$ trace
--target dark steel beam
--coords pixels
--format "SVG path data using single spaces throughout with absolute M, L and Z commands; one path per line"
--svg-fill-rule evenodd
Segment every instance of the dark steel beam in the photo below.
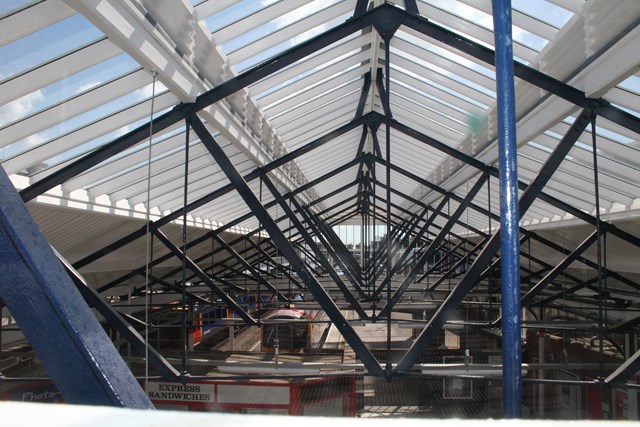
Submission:
M 417 0 L 405 0 L 405 8 L 407 12 L 414 15 L 418 15 L 419 13 L 418 7 L 416 1 Z
M 149 136 L 151 128 L 155 133 L 181 121 L 184 117 L 183 109 L 187 109 L 194 112 L 213 104 L 242 89 L 351 34 L 366 27 L 372 23 L 372 13 L 364 13 L 333 28 L 329 31 L 321 34 L 295 46 L 255 66 L 200 95 L 193 104 L 180 104 L 170 111 L 86 155 L 54 173 L 22 190 L 20 194 L 24 202 L 31 200 L 58 185 L 86 171 L 107 159 L 144 140 Z
M 335 270 L 329 261 L 315 242 L 312 237 L 306 230 L 304 226 L 286 202 L 267 175 L 263 179 L 267 187 L 272 194 L 289 217 L 291 221 L 303 237 L 305 245 L 310 248 L 323 268 L 331 277 L 342 292 L 347 300 L 352 306 L 353 310 L 357 312 L 361 319 L 367 319 L 368 316 L 358 301 Z M 304 211 L 293 196 L 290 200 L 297 210 L 302 213 Z M 351 284 L 362 296 L 362 291 L 356 283 Z M 315 236 L 319 237 L 318 232 Z
M 244 176 L 245 180 L 250 181 L 283 165 L 319 147 L 335 138 L 378 118 L 367 114 L 295 150 L 279 158 L 260 168 L 255 169 Z M 121 238 L 106 247 L 95 252 L 74 264 L 74 268 L 81 268 L 141 237 L 146 234 L 146 226 L 145 226 Z M 230 183 L 188 204 L 185 211 L 190 212 L 203 206 L 231 192 L 234 188 Z M 182 210 L 177 210 L 165 216 L 150 224 L 151 227 L 160 227 L 176 220 L 182 215 Z M 222 230 L 230 228 L 232 224 L 237 224 L 251 217 L 253 214 L 247 214 L 240 219 L 224 226 Z M 345 165 L 335 170 L 340 171 L 351 166 Z M 311 185 L 305 185 L 299 190 L 311 188 Z M 110 288 L 103 287 L 100 292 Z M 313 180 L 314 184 L 322 181 Z M 328 178 L 330 174 L 326 174 L 324 179 Z M 134 276 L 138 273 L 132 273 L 130 277 Z M 353 164 L 358 164 L 354 159 Z
M 587 98 L 585 93 L 565 83 L 531 67 L 513 60 L 514 75 L 519 78 L 563 99 L 583 108 L 598 108 L 607 119 L 637 133 L 640 133 L 640 118 L 629 114 L 601 98 L 597 99 Z M 451 30 L 445 28 L 421 16 L 409 14 L 405 12 L 406 16 L 402 21 L 404 25 L 432 38 L 491 65 L 495 65 L 495 52 L 489 48 L 462 36 Z M 383 8 L 391 8 L 391 6 L 383 6 L 376 8 L 376 12 L 384 12 Z M 376 15 L 373 19 L 379 19 Z
M 250 244 L 263 256 L 263 258 L 269 262 L 271 262 L 274 267 L 285 275 L 289 281 L 295 284 L 298 289 L 304 289 L 304 286 L 299 283 L 298 279 L 290 274 L 289 269 L 278 263 L 257 243 L 250 239 L 249 240 Z
M 636 333 L 636 330 L 634 330 L 640 323 L 640 316 L 638 316 L 618 324 L 615 326 L 608 329 L 608 333 Z M 597 280 L 597 276 L 595 279 Z
M 447 256 L 442 256 L 440 259 L 433 263 L 433 265 L 421 276 L 415 280 L 417 283 L 421 282 L 431 274 L 440 269 L 440 270 L 445 267 L 441 266 L 447 261 L 446 257 L 453 253 L 466 242 L 462 240 L 448 250 L 444 248 L 450 242 L 442 242 L 440 246 L 437 248 L 436 253 L 439 251 L 445 251 Z
M 604 381 L 605 384 L 610 385 L 625 383 L 634 375 L 640 370 L 640 350 L 635 353 L 628 359 L 617 369 L 607 377 Z
M 146 271 L 146 265 L 139 268 L 134 270 L 133 270 L 128 273 L 113 280 L 97 289 L 100 294 L 120 284 L 121 283 L 138 275 L 144 275 Z M 149 262 L 149 266 L 151 267 L 155 266 L 172 258 L 174 256 L 170 253 L 153 259 Z M 190 242 L 187 247 L 190 248 L 210 239 L 212 231 Z M 153 231 L 157 222 L 151 225 L 150 230 Z
M 486 181 L 488 174 L 484 173 L 469 191 L 464 200 L 455 211 L 442 229 L 432 241 L 425 251 L 416 262 L 410 273 L 406 277 L 401 284 L 396 290 L 389 301 L 378 315 L 378 319 L 385 316 L 390 316 L 393 306 L 397 303 L 404 293 L 413 283 L 418 271 L 421 270 L 428 260 L 432 257 L 436 247 L 444 240 L 447 235 L 475 197 Z
M 598 231 L 596 230 L 583 241 L 582 243 L 554 268 L 548 273 L 521 298 L 521 303 L 523 306 L 530 305 L 534 297 L 539 293 L 559 275 L 585 251 L 595 242 L 598 236 Z
M 73 266 L 75 269 L 79 269 L 116 250 L 142 237 L 146 234 L 147 227 L 146 225 L 133 232 L 123 237 L 112 243 L 74 263 Z
M 389 283 L 393 277 L 402 267 L 404 262 L 411 252 L 427 233 L 429 228 L 442 211 L 444 207 L 448 202 L 448 198 L 444 197 L 426 222 L 422 226 L 400 257 L 393 266 L 387 276 L 383 278 L 382 282 L 376 290 L 376 294 L 382 291 Z M 437 246 L 444 238 L 438 240 L 439 236 L 431 242 L 431 245 Z M 419 269 L 414 272 L 412 270 L 409 275 L 413 274 L 414 279 Z M 424 209 L 422 217 L 426 214 L 427 209 Z M 449 229 L 441 232 L 448 234 Z M 417 260 L 415 265 L 418 265 L 421 261 Z M 425 261 L 428 261 L 428 257 Z
M 401 132 L 449 155 L 484 172 L 486 171 L 495 177 L 499 177 L 499 172 L 497 168 L 487 165 L 472 157 L 417 131 L 392 119 L 391 123 L 392 127 Z M 597 219 L 593 216 L 557 198 L 542 192 L 537 195 L 539 199 L 584 221 L 593 225 L 598 223 Z M 640 248 L 640 238 L 620 229 L 614 225 L 609 223 L 604 223 L 607 228 L 607 232 L 620 238 Z M 578 118 L 581 122 L 585 120 L 585 115 L 594 114 L 588 110 L 584 110 Z M 518 185 L 520 190 L 525 191 L 528 187 L 527 183 L 519 182 Z
M 357 0 L 356 6 L 354 12 L 354 17 L 360 16 L 364 14 L 367 10 L 367 7 L 369 3 L 369 0 Z
M 45 367 L 56 386 L 68 403 L 152 409 L 152 404 L 62 266 L 4 170 L 0 167 L 0 256 L 2 262 L 2 278 L 0 282 L 0 297 L 15 319 L 24 335 Z
M 356 111 L 355 118 L 358 118 L 362 116 L 364 111 L 365 105 L 368 99 L 369 94 L 371 85 L 371 71 L 367 71 L 364 76 L 363 86 L 358 104 Z
M 312 231 L 319 240 L 332 255 L 334 260 L 347 276 L 353 287 L 360 296 L 364 296 L 362 289 L 362 284 L 359 278 L 359 271 L 351 253 L 340 239 L 335 234 L 332 228 L 327 226 L 322 219 L 315 215 L 309 210 L 302 207 L 293 196 L 290 200 L 295 205 L 298 212 L 302 215 Z
M 61 263 L 87 303 L 98 311 L 131 345 L 140 355 L 144 355 L 148 354 L 149 362 L 165 379 L 176 379 L 180 377 L 180 373 L 154 348 L 146 342 L 145 338 L 140 335 L 132 325 L 103 298 L 100 295 L 97 291 L 87 284 L 83 277 L 63 258 L 59 256 Z
M 640 120 L 638 117 L 616 107 L 607 102 L 601 102 L 598 106 L 598 115 L 612 122 L 620 125 L 640 135 Z
M 294 63 L 299 60 L 324 48 L 372 24 L 373 12 L 366 12 L 358 16 L 355 16 L 319 35 L 292 47 L 280 54 L 264 61 L 231 79 L 224 82 L 205 93 L 197 97 L 194 107 L 189 113 L 194 113 L 225 98 L 230 95 Z
M 185 290 L 181 287 L 173 284 L 152 275 L 149 275 L 150 283 L 153 284 L 157 284 L 163 288 L 180 294 Z M 190 292 L 186 292 L 186 297 L 195 302 L 206 305 L 211 303 L 211 302 L 197 295 Z
M 214 234 L 214 239 L 229 253 L 246 269 L 247 269 L 256 281 L 264 285 L 269 289 L 278 295 L 278 297 L 284 301 L 289 301 L 289 299 L 277 290 L 270 282 L 265 279 L 239 254 L 217 234 Z
M 461 266 L 468 261 L 471 257 L 473 255 L 484 246 L 488 239 L 489 238 L 484 238 L 479 242 L 475 246 L 456 262 L 453 266 L 449 268 L 447 272 L 440 277 L 428 290 L 430 292 L 434 291 L 446 280 Z
M 441 305 L 411 347 L 398 363 L 397 371 L 409 371 L 418 358 L 445 324 L 448 313 L 457 307 L 476 284 L 485 267 L 491 260 L 497 252 L 500 246 L 500 233 L 496 232 L 491 237 L 481 252 L 456 286 Z M 589 125 L 592 114 L 590 110 L 584 110 L 577 118 L 541 168 L 538 174 L 521 196 L 519 203 L 519 217 L 523 216 L 533 203 L 555 171 L 574 145 L 585 128 Z
M 240 317 L 248 323 L 254 325 L 258 325 L 258 322 L 235 302 L 230 296 L 216 285 L 207 274 L 178 247 L 166 236 L 158 228 L 152 231 L 157 238 L 169 249 L 174 256 L 182 260 L 191 271 L 222 300 Z
M 546 306 L 556 300 L 564 297 L 567 295 L 573 294 L 577 291 L 586 288 L 584 287 L 589 287 L 595 283 L 597 283 L 599 279 L 598 276 L 592 278 L 583 282 L 577 284 L 554 294 L 543 299 L 530 304 L 531 306 L 542 307 Z M 611 328 L 610 330 L 612 333 L 613 331 Z M 606 274 L 603 276 L 606 277 Z
M 615 271 L 605 268 L 603 273 L 612 278 L 621 282 L 635 290 L 640 290 L 640 285 Z M 539 235 L 531 233 L 531 237 L 535 240 L 546 245 L 546 246 L 566 255 L 569 251 L 567 249 Z M 587 258 L 582 257 L 578 257 L 578 261 L 591 268 L 597 270 L 598 266 L 597 263 Z M 602 228 L 603 232 L 610 233 L 610 225 L 605 222 Z M 575 281 L 580 282 L 576 277 Z
M 323 307 L 329 318 L 334 324 L 370 373 L 380 375 L 382 371 L 380 365 L 345 318 L 319 282 L 311 275 L 291 244 L 253 192 L 201 121 L 195 114 L 190 114 L 188 118 L 192 128 L 209 151 L 214 159 L 225 173 L 238 193 L 252 210 L 280 251 L 303 281 L 318 303 Z

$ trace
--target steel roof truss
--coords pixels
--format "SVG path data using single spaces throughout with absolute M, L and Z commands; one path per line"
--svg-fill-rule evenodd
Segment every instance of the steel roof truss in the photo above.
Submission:
M 459 305 L 473 287 L 477 284 L 477 280 L 486 266 L 498 251 L 500 246 L 500 232 L 495 232 L 465 274 L 441 305 L 410 348 L 397 365 L 398 371 L 409 370 L 413 365 L 419 356 L 426 348 L 445 323 L 446 313 Z M 569 130 L 564 136 L 561 142 L 551 154 L 537 176 L 527 188 L 520 198 L 519 205 L 519 214 L 521 218 L 542 191 L 546 183 L 571 149 L 591 120 L 592 114 L 590 110 L 583 110 L 582 114 L 576 119 Z
M 183 251 L 170 241 L 166 235 L 157 228 L 153 230 L 154 235 L 170 250 L 173 255 L 182 260 L 191 271 L 219 297 L 238 315 L 249 324 L 256 325 L 259 323 L 235 302 L 230 296 L 215 284 L 203 270 L 183 252 Z
M 293 247 L 252 191 L 200 120 L 194 113 L 190 113 L 188 117 L 192 128 L 207 147 L 216 161 L 225 172 L 234 187 L 249 206 L 290 264 L 302 279 L 319 304 L 324 308 L 326 313 L 361 360 L 369 371 L 374 374 L 381 374 L 381 368 L 379 364 L 350 325 L 346 321 L 338 308 L 315 277 L 311 275 Z M 289 208 L 277 191 L 272 195 L 277 198 L 282 209 Z

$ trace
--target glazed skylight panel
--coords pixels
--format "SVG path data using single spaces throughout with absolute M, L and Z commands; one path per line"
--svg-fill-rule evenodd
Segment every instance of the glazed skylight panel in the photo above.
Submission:
M 278 72 L 271 75 L 250 86 L 250 90 L 256 100 L 258 100 L 273 91 L 281 88 L 306 77 L 341 60 L 346 56 L 350 56 L 362 51 L 368 40 L 365 36 L 355 33 L 336 42 L 329 46 L 302 59 Z
M 149 154 L 148 143 L 139 144 L 112 157 L 86 172 L 75 177 L 62 184 L 64 188 L 70 191 L 80 189 L 87 189 L 102 182 L 139 168 L 146 166 Z M 152 153 L 159 155 L 184 149 L 185 129 L 183 123 L 178 123 L 155 135 L 154 134 Z M 195 138 L 191 137 L 192 145 Z
M 317 97 L 320 97 L 334 89 L 351 84 L 357 81 L 361 75 L 362 69 L 354 69 L 333 79 L 325 81 L 317 86 L 311 88 L 304 92 L 297 93 L 296 96 L 291 97 L 281 103 L 274 105 L 273 109 L 265 109 L 267 116 L 268 116 L 273 112 L 283 111 L 299 105 L 304 105 L 308 100 L 312 100 Z M 355 115 L 356 106 L 351 106 Z
M 300 93 L 300 96 L 296 98 L 299 102 L 293 106 L 285 110 L 279 109 L 269 111 L 277 114 L 269 115 L 270 122 L 276 126 L 286 121 L 291 121 L 293 116 L 298 116 L 303 115 L 327 102 L 334 98 L 341 98 L 344 94 L 358 90 L 357 86 L 361 86 L 362 80 L 356 76 L 345 82 L 338 84 L 331 88 L 314 96 L 306 97 L 304 91 Z M 338 63 L 335 68 L 327 69 L 326 73 L 316 76 L 320 82 L 325 82 L 340 76 L 344 69 L 340 69 L 340 65 L 348 65 Z M 270 100 L 277 102 L 277 98 L 270 97 L 264 101 Z M 281 91 L 272 93 L 275 95 L 279 95 Z M 355 74 L 352 71 L 351 75 Z
M 393 190 L 398 190 L 404 194 L 408 194 L 415 186 L 415 182 L 409 178 L 405 176 L 394 171 L 392 171 L 391 178 L 391 186 Z M 378 176 L 378 180 L 385 180 L 379 173 L 383 170 L 379 170 L 377 174 Z M 402 200 L 397 203 L 401 204 L 406 200 Z M 392 153 L 392 161 L 394 161 L 394 157 Z M 383 183 L 386 185 L 386 182 Z
M 121 53 L 122 52 L 104 37 L 95 42 L 77 49 L 61 57 L 56 58 L 35 68 L 24 72 L 11 78 L 0 81 L 0 104 L 4 104 L 34 92 L 49 85 L 59 81 L 64 78 L 103 62 Z
M 298 130 L 302 129 L 325 115 L 336 118 L 336 114 L 340 114 L 338 110 L 344 112 L 344 116 L 338 118 L 341 124 L 346 119 L 353 119 L 355 115 L 353 107 L 359 102 L 360 94 L 358 91 L 351 90 L 347 95 L 332 99 L 312 109 L 308 108 L 314 106 L 307 104 L 304 112 L 299 112 L 302 114 L 292 119 L 292 120 L 277 127 L 279 134 L 285 139 L 294 136 Z
M 302 158 L 297 162 L 305 173 L 310 182 L 324 176 L 327 172 L 340 166 L 354 159 L 356 155 L 357 145 L 352 143 L 345 146 L 338 146 L 323 148 L 321 152 L 311 156 L 306 156 L 306 158 Z M 347 170 L 355 171 L 355 165 Z M 320 183 L 313 187 L 317 189 L 317 185 L 321 185 Z
M 260 98 L 259 103 L 265 111 L 284 103 L 295 97 L 301 97 L 299 103 L 303 103 L 306 99 L 323 94 L 324 92 L 313 91 L 313 89 L 329 81 L 336 87 L 346 82 L 356 79 L 362 75 L 353 71 L 361 69 L 361 60 L 365 60 L 365 55 L 360 54 L 350 58 L 346 58 L 342 61 L 320 70 L 316 73 L 308 75 L 304 78 L 289 82 L 287 85 L 271 93 Z M 287 109 L 281 108 L 270 112 L 270 116 L 274 116 Z M 344 78 L 345 74 L 349 77 Z
M 309 181 L 312 181 L 320 176 L 337 167 L 355 158 L 362 130 L 360 127 L 349 132 L 326 143 L 320 147 L 310 151 L 296 159 L 296 161 L 306 175 Z M 318 161 L 322 162 L 327 161 L 334 163 L 334 167 L 325 170 L 318 166 Z M 333 154 L 334 150 L 344 150 L 344 156 L 337 157 Z M 336 164 L 338 158 L 342 161 Z M 310 139 L 306 142 L 311 142 L 314 140 Z
M 425 83 L 430 90 L 430 93 L 433 94 L 434 89 L 440 92 L 444 92 L 469 103 L 478 109 L 486 109 L 492 102 L 494 98 L 473 88 L 451 79 L 446 80 L 445 76 L 427 72 L 422 75 L 412 71 L 412 64 L 399 59 L 391 66 L 391 70 L 397 70 L 409 75 Z
M 289 20 L 280 19 L 272 22 L 266 22 L 263 27 L 254 30 L 254 34 L 246 33 L 247 28 L 239 24 L 232 25 L 230 34 L 237 35 L 235 39 L 220 43 L 223 49 L 227 54 L 229 61 L 241 71 L 312 37 L 323 32 L 345 20 L 353 10 L 353 6 L 350 1 L 339 1 L 328 5 L 319 0 L 304 5 L 292 13 Z M 216 31 L 212 34 L 216 39 Z
M 395 165 L 419 177 L 423 178 L 426 176 L 438 165 L 442 157 L 432 151 L 424 149 L 418 145 L 408 151 L 403 145 L 396 148 L 392 147 L 392 160 Z M 414 188 L 418 183 L 414 182 Z M 411 192 L 413 189 L 406 189 Z M 397 141 L 396 137 L 393 141 Z M 430 155 L 435 154 L 433 157 Z
M 328 92 L 305 103 L 297 107 L 289 114 L 282 114 L 275 118 L 269 120 L 272 126 L 280 130 L 282 126 L 293 124 L 298 120 L 303 119 L 309 115 L 313 115 L 320 108 L 335 101 L 342 102 L 347 102 L 351 101 L 357 103 L 359 99 L 361 88 L 355 83 L 344 85 L 331 92 Z
M 563 162 L 554 175 L 554 180 L 564 183 L 573 188 L 579 188 L 587 194 L 584 201 L 593 200 L 592 195 L 594 192 L 592 162 L 577 162 L 572 159 L 574 152 L 581 149 L 574 148 L 571 153 Z M 604 171 L 599 171 L 599 190 L 602 207 L 607 208 L 606 204 L 611 203 L 616 200 L 625 205 L 630 205 L 632 201 L 631 197 L 623 192 L 617 185 L 618 181 L 608 176 Z M 537 158 L 537 154 L 532 146 L 520 150 L 519 155 L 524 159 L 530 159 Z
M 449 107 L 465 113 L 476 111 L 482 111 L 488 107 L 460 93 L 455 93 L 440 86 L 424 80 L 417 74 L 408 72 L 405 69 L 397 68 L 391 65 L 391 78 L 394 84 L 399 84 L 436 103 L 443 103 Z
M 291 114 L 302 114 L 298 111 L 310 111 L 309 107 L 314 107 L 317 101 L 322 104 L 328 99 L 335 97 L 344 90 L 348 92 L 353 92 L 354 88 L 361 88 L 361 76 L 364 68 L 350 70 L 346 75 L 341 75 L 336 78 L 324 82 L 318 86 L 310 88 L 305 92 L 301 92 L 281 102 L 264 109 L 266 117 L 275 117 L 277 120 L 273 123 L 292 120 Z
M 545 1 L 519 1 L 512 1 L 512 18 L 514 39 L 523 30 L 547 41 L 553 40 L 557 32 L 570 18 L 573 14 L 565 10 Z M 492 16 L 492 5 L 491 0 L 458 0 L 458 1 L 486 14 L 488 16 Z
M 408 126 L 423 134 L 433 138 L 439 141 L 444 141 L 453 146 L 457 145 L 465 134 L 465 125 L 446 116 L 441 115 L 429 109 L 425 109 L 411 102 L 400 97 L 395 97 L 396 101 L 391 101 L 391 106 L 395 119 L 403 125 Z
M 640 117 L 640 72 L 637 72 L 621 82 L 605 94 L 604 98 L 616 105 L 622 108 L 628 112 L 635 115 L 636 117 Z
M 215 201 L 193 211 L 191 215 L 195 217 L 199 217 L 220 223 L 227 223 L 237 218 L 250 212 L 249 208 L 245 204 L 242 199 L 238 197 L 234 190 L 218 198 Z M 191 202 L 227 184 L 222 177 L 217 177 L 212 187 L 200 186 L 192 193 L 190 192 L 188 200 Z M 181 200 L 176 202 L 164 205 L 169 209 L 176 211 L 181 209 L 182 205 Z
M 40 29 L 73 15 L 75 11 L 60 0 L 50 0 L 30 5 L 26 4 L 31 0 L 24 1 L 26 7 L 22 8 L 17 1 L 6 0 L 0 3 L 0 46 L 4 45 Z
M 417 92 L 410 87 L 392 78 L 394 98 L 398 97 L 409 102 L 413 106 L 420 109 L 429 111 L 434 114 L 455 122 L 463 123 L 468 121 L 469 116 L 468 112 L 449 103 L 444 102 L 434 97 L 427 97 L 425 94 Z
M 238 197 L 236 191 L 231 192 L 218 198 L 213 202 L 194 210 L 192 215 L 196 217 L 200 217 L 214 221 L 220 224 L 228 223 L 243 215 L 250 213 L 250 210 L 240 197 Z M 266 205 L 272 201 L 270 194 L 266 190 L 263 186 L 262 204 Z M 255 192 L 256 197 L 260 198 L 259 190 Z M 210 187 L 209 192 L 214 191 Z M 192 200 L 196 200 L 195 196 Z M 254 225 L 252 228 L 256 228 Z
M 267 0 L 258 2 L 251 0 L 208 0 L 194 7 L 194 13 L 200 20 L 204 19 L 207 27 L 211 32 L 215 32 L 223 28 L 225 28 L 237 22 L 247 16 L 255 14 L 277 2 L 279 0 Z
M 235 191 L 232 191 L 216 199 L 215 202 L 203 207 L 202 211 L 194 211 L 198 216 L 207 217 L 220 223 L 225 224 L 229 223 L 237 219 L 241 216 L 251 213 L 251 211 L 244 201 L 239 197 Z M 263 193 L 263 205 L 268 202 Z M 254 191 L 257 197 L 259 197 L 258 191 Z
M 492 29 L 492 18 L 481 12 L 453 0 L 449 1 L 435 0 L 419 0 L 418 3 L 419 10 L 422 15 L 431 21 L 464 36 L 489 48 L 493 48 L 494 39 Z M 538 51 L 522 44 L 517 42 L 514 38 L 513 49 L 514 57 L 524 63 L 527 64 L 533 61 Z
M 154 159 L 151 168 L 151 179 L 153 183 L 152 197 L 155 203 L 162 203 L 167 200 L 181 196 L 183 191 L 184 159 L 184 150 L 180 150 L 171 153 L 161 158 Z M 146 191 L 147 177 L 144 168 L 106 182 L 106 186 L 96 186 L 88 192 L 95 192 L 99 195 L 103 191 L 111 196 L 113 200 L 127 199 L 134 204 L 141 203 L 147 195 Z M 208 155 L 208 151 L 199 145 L 190 150 L 189 173 L 189 182 L 194 185 L 190 188 L 190 192 L 202 186 L 197 181 L 209 178 L 209 186 L 215 182 L 211 175 L 217 170 L 212 166 L 212 162 Z
M 223 27 L 209 27 L 213 33 L 216 43 L 223 46 L 226 52 L 232 52 L 239 39 L 244 39 L 246 44 L 251 43 L 264 36 L 283 27 L 289 19 L 290 12 L 296 9 L 300 6 L 301 2 L 294 0 L 280 0 L 282 1 L 254 2 L 251 6 L 246 2 L 242 2 L 243 7 L 238 9 L 238 14 L 244 15 Z M 223 20 L 219 18 L 214 21 L 206 21 L 217 26 L 221 25 L 215 21 Z M 267 6 L 253 12 L 253 7 L 261 7 L 260 3 Z M 227 14 L 231 15 L 232 8 L 229 8 Z
M 629 155 L 629 151 L 637 153 L 631 157 L 635 159 L 640 148 L 638 142 L 638 134 L 637 134 L 625 127 L 610 121 L 603 117 L 598 118 L 596 125 L 597 134 L 613 142 L 613 146 L 626 152 L 625 156 Z
M 148 74 L 141 69 L 130 73 L 112 82 L 101 84 L 97 80 L 93 82 L 94 86 L 82 93 L 43 110 L 33 113 L 14 124 L 0 129 L 0 138 L 7 140 L 17 141 L 50 128 L 60 122 L 61 118 L 72 117 L 79 115 L 113 101 L 123 100 L 128 95 L 144 88 L 149 83 Z M 9 106 L 9 112 L 14 111 Z M 37 108 L 34 104 L 29 107 Z
M 598 149 L 603 152 L 608 154 L 609 156 L 622 162 L 627 162 L 630 166 L 640 168 L 640 161 L 636 160 L 640 158 L 638 151 L 633 145 L 634 139 L 628 137 L 617 132 L 611 130 L 615 125 L 600 116 L 597 120 L 596 132 Z M 590 147 L 592 144 L 590 133 L 584 132 L 580 137 L 577 144 L 584 144 L 585 147 Z M 557 133 L 564 133 L 570 125 L 563 120 L 550 129 Z M 616 130 L 623 130 L 620 126 Z
M 130 155 L 110 163 L 103 166 L 69 181 L 63 184 L 63 188 L 70 190 L 79 188 L 78 185 L 85 182 L 82 188 L 97 195 L 111 192 L 119 188 L 126 187 L 132 183 L 146 180 L 148 172 L 148 161 L 149 153 L 148 144 L 140 144 L 137 151 Z M 153 157 L 151 162 L 161 159 L 180 153 L 184 150 L 184 134 L 181 133 L 173 137 L 153 144 L 151 151 Z M 197 143 L 191 142 L 192 147 Z
M 397 53 L 399 55 L 431 72 L 443 75 L 464 84 L 490 96 L 495 97 L 495 78 L 489 70 L 476 67 L 471 67 L 464 65 L 453 59 L 452 55 L 448 55 L 449 51 L 439 49 L 425 41 L 412 37 L 406 33 L 401 33 L 393 39 L 391 47 L 392 63 L 394 60 L 393 55 Z M 414 43 L 420 43 L 418 46 Z
M 446 156 L 442 152 L 427 145 L 419 141 L 415 140 L 392 128 L 391 132 L 392 142 L 392 154 L 399 158 L 406 158 L 416 162 L 419 168 L 408 170 L 419 176 L 423 177 L 444 160 Z
M 54 166 L 58 163 L 76 157 L 112 140 L 116 137 L 126 132 L 130 126 L 135 126 L 137 120 L 148 118 L 150 109 L 150 101 L 142 101 L 113 112 L 103 107 L 103 116 L 94 117 L 91 113 L 99 113 L 99 111 L 93 111 L 86 113 L 80 118 L 82 125 L 72 121 L 66 124 L 76 126 L 73 130 L 68 131 L 64 130 L 65 121 L 54 129 L 54 136 L 44 135 L 44 140 L 40 141 L 37 147 L 24 151 L 19 155 L 8 160 L 5 166 L 14 173 L 28 167 L 42 163 L 47 167 Z M 177 100 L 171 93 L 166 92 L 156 97 L 155 102 L 156 107 L 161 111 L 176 104 Z M 29 139 L 17 143 L 29 146 Z
M 93 26 L 81 15 L 75 14 L 70 17 L 27 35 L 10 43 L 0 47 L 0 55 L 4 60 L 0 67 L 0 75 L 3 79 L 7 79 L 43 64 L 79 48 L 101 39 L 105 36 Z
M 603 144 L 599 144 L 598 155 L 599 178 L 602 184 L 610 185 L 610 188 L 616 189 L 625 193 L 626 197 L 636 197 L 640 196 L 640 181 L 638 178 L 638 170 L 623 163 L 607 154 L 606 149 L 606 141 L 602 140 Z M 593 161 L 593 155 L 591 145 L 580 143 L 575 145 L 567 159 L 564 160 L 572 163 L 571 169 L 578 168 L 586 168 L 583 173 L 586 180 L 593 181 L 593 175 L 587 172 L 591 170 L 589 166 Z M 535 148 L 540 149 L 547 147 L 546 150 L 550 150 L 558 141 L 546 135 L 541 135 L 535 139 Z M 590 132 L 587 132 L 587 138 L 591 138 Z M 534 145 L 531 141 L 529 144 Z
M 28 117 L 32 118 L 44 110 L 54 110 L 54 107 L 61 108 L 71 108 L 68 101 L 73 100 L 78 104 L 78 98 L 88 93 L 95 93 L 99 88 L 108 87 L 108 92 L 115 92 L 110 99 L 123 95 L 122 90 L 117 88 L 125 85 L 119 80 L 128 78 L 132 75 L 140 76 L 135 70 L 140 70 L 140 66 L 124 53 L 94 66 L 34 91 L 15 100 L 0 106 L 0 127 L 5 127 Z M 103 97 L 97 96 L 95 101 L 89 101 L 98 104 Z M 109 86 L 110 83 L 117 83 L 116 88 L 112 90 L 113 86 Z M 132 91 L 140 87 L 132 87 L 127 87 Z M 148 83 L 148 74 L 143 83 Z M 4 140 L 14 140 L 17 138 L 7 138 Z
M 560 175 L 560 171 L 556 171 L 553 178 L 548 182 L 543 191 L 548 194 L 587 212 L 591 211 L 593 204 L 593 196 L 591 196 L 585 190 L 580 187 L 580 183 L 571 181 L 567 183 L 558 181 L 555 174 Z M 538 161 L 523 155 L 518 157 L 518 174 L 524 182 L 530 182 L 536 177 L 543 162 Z
M 417 55 L 420 57 L 429 57 L 436 54 L 436 61 L 441 61 L 440 57 L 457 64 L 463 67 L 468 68 L 495 81 L 495 72 L 492 66 L 486 63 L 480 61 L 472 56 L 451 47 L 441 42 L 426 36 L 419 32 L 402 25 L 396 34 L 397 38 L 402 40 L 428 52 L 427 56 L 421 55 Z
M 405 125 L 411 124 L 413 128 L 421 132 L 438 140 L 445 140 L 451 143 L 451 141 L 459 141 L 466 133 L 466 124 L 452 120 L 448 117 L 439 115 L 430 110 L 426 110 L 419 107 L 412 103 L 402 102 L 402 99 L 395 97 L 399 101 L 395 102 L 391 102 L 391 107 L 394 114 L 394 118 Z
M 9 15 L 15 13 L 20 12 L 27 7 L 32 0 L 9 0 L 1 3 L 0 6 L 0 16 L 5 15 Z
M 357 173 L 357 168 L 351 168 L 340 173 L 333 175 L 329 177 L 325 180 L 316 184 L 315 188 L 322 197 L 344 186 L 348 186 L 352 185 L 357 188 L 354 178 Z M 323 171 L 318 170 L 318 176 L 322 176 L 327 170 Z
M 293 146 L 302 138 L 308 141 L 315 139 L 322 135 L 323 125 L 326 124 L 334 129 L 351 120 L 355 114 L 355 110 L 360 94 L 356 92 L 345 98 L 336 99 L 331 103 L 327 103 L 316 109 L 305 116 L 301 116 L 294 122 L 278 127 L 278 132 L 282 139 Z

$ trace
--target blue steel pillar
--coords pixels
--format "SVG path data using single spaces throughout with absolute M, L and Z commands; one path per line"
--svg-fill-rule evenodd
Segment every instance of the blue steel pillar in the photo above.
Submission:
M 153 406 L 67 274 L 4 171 L 0 166 L 0 296 L 18 323 L 23 333 L 33 348 L 67 403 L 117 406 L 152 410 Z
M 496 64 L 497 110 L 499 149 L 501 241 L 502 269 L 502 300 L 503 320 L 502 329 L 503 351 L 503 417 L 508 418 L 521 418 L 521 410 L 522 383 L 521 376 L 520 301 L 520 268 L 517 158 L 513 54 L 512 41 L 511 0 L 493 0 L 493 14 Z

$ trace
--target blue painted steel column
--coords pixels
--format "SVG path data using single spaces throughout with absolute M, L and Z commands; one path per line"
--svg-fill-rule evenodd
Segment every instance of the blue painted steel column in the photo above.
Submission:
M 18 322 L 20 328 L 42 362 L 67 403 L 116 406 L 145 409 L 153 406 L 82 297 L 51 248 L 4 171 L 0 166 L 0 296 Z
M 503 349 L 503 416 L 507 418 L 521 418 L 521 386 L 520 291 L 520 273 L 517 156 L 515 117 L 514 70 L 513 62 L 511 0 L 493 0 L 493 13 L 496 65 L 497 108 L 499 151 L 501 229 L 502 279 L 502 299 L 503 321 L 502 329 Z

